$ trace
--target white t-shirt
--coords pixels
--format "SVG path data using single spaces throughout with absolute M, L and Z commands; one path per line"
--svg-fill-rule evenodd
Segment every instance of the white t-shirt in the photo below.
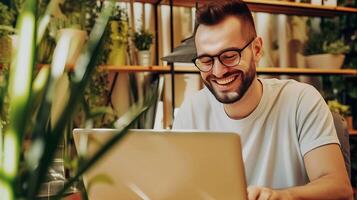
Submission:
M 218 102 L 208 89 L 204 88 L 189 99 L 185 100 L 176 117 L 173 125 L 173 129 L 186 129 L 209 130 L 237 132 L 241 137 L 246 176 L 248 185 L 263 186 L 270 187 L 275 189 L 291 187 L 305 184 L 309 182 L 304 163 L 303 156 L 308 152 L 313 149 L 326 144 L 335 143 L 339 143 L 335 129 L 332 116 L 325 102 L 318 91 L 312 86 L 292 80 L 264 79 L 258 79 L 262 82 L 263 88 L 263 93 L 262 98 L 255 110 L 248 116 L 244 119 L 236 120 L 229 118 L 224 111 L 223 104 Z

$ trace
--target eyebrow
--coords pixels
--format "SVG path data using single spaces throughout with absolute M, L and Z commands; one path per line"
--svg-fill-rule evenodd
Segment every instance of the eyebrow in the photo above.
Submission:
M 215 57 L 223 53 L 224 52 L 229 51 L 233 51 L 231 50 L 236 51 L 240 51 L 241 49 L 242 48 L 233 47 L 230 47 L 223 49 L 218 52 L 218 53 L 213 55 L 204 53 L 205 54 L 197 55 L 197 59 L 198 58 L 206 56 L 211 57 Z

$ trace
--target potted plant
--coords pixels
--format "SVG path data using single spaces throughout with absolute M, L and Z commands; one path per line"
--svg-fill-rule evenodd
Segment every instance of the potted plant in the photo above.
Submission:
M 12 26 L 12 24 L 14 20 L 14 14 L 12 10 L 7 6 L 4 4 L 0 2 L 0 64 L 9 64 L 11 55 L 11 38 L 7 36 L 12 33 L 14 30 Z
M 322 34 L 316 34 L 311 37 L 308 41 L 305 47 L 305 53 L 304 51 L 306 62 L 307 67 L 312 68 L 330 68 L 332 69 L 337 68 L 341 68 L 344 62 L 345 58 L 345 54 L 349 52 L 350 47 L 344 43 L 342 39 L 340 39 L 330 42 L 324 41 Z
M 356 78 L 357 77 L 351 76 L 332 76 L 334 75 L 326 77 L 323 78 L 324 86 L 323 90 L 324 96 L 325 99 L 332 100 L 337 100 L 338 102 L 342 102 L 347 105 L 349 106 L 349 111 L 346 113 L 352 115 L 345 118 L 348 120 L 346 121 L 351 122 L 351 127 L 356 130 L 356 117 L 355 113 L 357 98 Z
M 337 113 L 341 115 L 341 116 L 345 118 L 348 129 L 353 129 L 352 126 L 352 116 L 350 116 L 350 107 L 347 105 L 342 104 L 337 100 L 330 100 L 328 101 L 327 102 L 328 106 L 331 112 Z
M 323 0 L 322 3 L 323 1 L 323 5 L 328 6 L 337 6 L 337 0 Z
M 348 105 L 344 105 L 339 102 L 340 101 L 334 100 L 330 100 L 327 102 L 329 109 L 330 109 L 332 113 L 333 112 L 337 113 L 344 117 L 348 115 L 349 113 L 349 107 Z
M 331 21 L 327 21 L 320 25 L 321 26 L 319 30 L 314 29 L 311 24 L 311 21 L 308 21 L 309 33 L 309 38 L 306 42 L 304 46 L 304 51 L 306 66 L 310 68 L 327 68 L 331 69 L 336 68 L 341 68 L 344 62 L 345 56 L 349 51 L 350 47 L 346 45 L 344 41 L 336 31 L 331 31 L 339 27 L 338 23 Z
M 151 64 L 151 57 L 150 48 L 153 41 L 153 36 L 150 32 L 143 30 L 138 31 L 140 32 L 135 32 L 134 37 L 134 44 L 138 51 L 138 59 L 139 65 L 144 66 L 150 66 Z

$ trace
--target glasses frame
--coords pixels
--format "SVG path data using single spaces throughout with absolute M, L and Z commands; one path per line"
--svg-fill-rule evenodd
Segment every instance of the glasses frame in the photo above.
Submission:
M 217 58 L 221 64 L 227 67 L 233 67 L 239 65 L 240 61 L 241 61 L 242 55 L 241 55 L 245 48 L 246 49 L 255 39 L 255 37 L 247 43 L 243 48 L 231 48 L 225 49 L 217 54 L 215 55 L 203 55 L 193 58 L 192 61 L 196 67 L 197 67 L 199 71 L 204 72 L 208 72 L 212 70 L 215 60 L 214 58 Z M 231 65 L 233 66 L 227 65 L 225 64 L 221 61 L 220 56 L 229 51 L 235 51 L 237 52 L 239 56 L 239 60 L 237 64 Z M 199 67 L 197 66 L 196 61 L 198 59 L 199 59 L 203 57 L 210 57 L 212 60 L 213 61 L 209 69 L 207 70 L 203 70 Z

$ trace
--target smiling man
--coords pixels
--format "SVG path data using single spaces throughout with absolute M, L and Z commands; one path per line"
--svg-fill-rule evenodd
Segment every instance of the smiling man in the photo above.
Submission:
M 173 129 L 189 129 L 231 131 L 239 133 L 241 137 L 243 148 L 243 157 L 248 185 L 248 199 L 352 199 L 352 191 L 340 149 L 331 113 L 320 94 L 311 86 L 291 80 L 263 79 L 257 78 L 256 67 L 262 55 L 262 39 L 256 35 L 253 18 L 248 8 L 243 2 L 236 0 L 230 0 L 217 3 L 210 3 L 198 9 L 196 14 L 197 26 L 195 30 L 195 42 L 197 50 L 197 57 L 192 61 L 201 72 L 202 79 L 206 87 L 190 98 L 185 100 L 174 122 Z

